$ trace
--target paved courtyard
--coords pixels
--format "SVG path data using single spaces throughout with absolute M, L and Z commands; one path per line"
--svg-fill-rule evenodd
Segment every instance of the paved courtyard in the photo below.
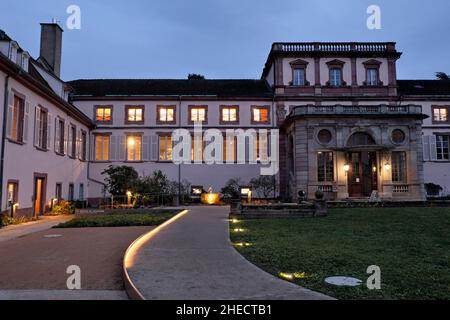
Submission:
M 208 300 L 223 299 L 331 299 L 329 297 L 295 285 L 272 276 L 253 265 L 243 258 L 230 244 L 229 235 L 228 207 L 189 207 L 189 212 L 179 219 L 168 225 L 141 246 L 128 270 L 131 280 L 145 299 L 175 299 L 186 300 L 204 299 Z

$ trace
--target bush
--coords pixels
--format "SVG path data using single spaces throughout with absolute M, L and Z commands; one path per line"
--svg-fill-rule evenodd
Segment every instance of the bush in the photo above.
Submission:
M 9 225 L 15 225 L 31 221 L 35 220 L 33 218 L 21 217 L 17 218 L 13 218 L 8 215 L 3 214 L 5 215 L 0 215 L 0 228 L 5 227 Z
M 426 191 L 427 195 L 432 196 L 439 196 L 440 192 L 444 189 L 441 186 L 433 183 L 426 183 L 425 186 Z
M 51 213 L 53 215 L 63 215 L 74 214 L 75 212 L 75 207 L 71 202 L 63 200 L 53 207 L 53 209 Z
M 240 199 L 240 190 L 241 182 L 240 178 L 235 178 L 228 180 L 228 181 L 225 186 L 221 189 L 222 196 L 226 199 Z

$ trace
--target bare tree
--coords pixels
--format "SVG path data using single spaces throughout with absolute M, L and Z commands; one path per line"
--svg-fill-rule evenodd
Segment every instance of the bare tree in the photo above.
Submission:
M 450 76 L 444 72 L 436 72 L 436 79 L 441 80 L 450 80 Z

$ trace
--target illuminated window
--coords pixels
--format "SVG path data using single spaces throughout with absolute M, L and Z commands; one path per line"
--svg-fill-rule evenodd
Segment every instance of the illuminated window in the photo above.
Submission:
M 166 135 L 164 136 L 160 136 L 159 139 L 159 160 L 162 161 L 171 161 L 172 159 L 172 139 L 171 135 Z
M 109 161 L 109 152 L 110 136 L 108 135 L 96 135 L 95 138 L 95 160 L 98 161 Z
M 224 139 L 224 149 L 223 153 L 224 157 L 224 162 L 232 162 L 236 161 L 236 137 L 234 136 L 225 136 Z
M 204 149 L 205 145 L 204 141 L 200 136 L 199 140 L 194 137 L 192 137 L 191 142 L 192 140 L 191 147 L 191 157 L 192 161 L 204 161 Z
M 112 107 L 110 106 L 98 106 L 96 107 L 95 118 L 96 122 L 103 123 L 110 123 L 112 120 Z
M 252 122 L 255 123 L 269 123 L 269 107 L 252 107 Z
M 141 161 L 142 138 L 140 135 L 135 135 L 137 136 L 127 136 L 127 160 L 130 161 Z
M 144 107 L 142 106 L 127 106 L 126 109 L 126 123 L 130 124 L 130 123 L 134 124 L 138 123 L 142 124 L 144 121 Z
M 206 122 L 207 120 L 207 107 L 205 106 L 201 106 L 199 107 L 195 106 L 191 106 L 189 109 L 189 121 L 190 123 L 199 122 Z
M 158 110 L 157 121 L 159 123 L 175 123 L 175 106 L 158 106 Z
M 268 136 L 266 135 L 265 137 L 261 136 L 258 133 L 256 141 L 256 160 L 259 161 L 267 161 L 268 159 Z
M 317 159 L 318 181 L 320 182 L 330 182 L 334 181 L 334 167 L 333 152 L 318 152 L 317 155 Z
M 446 107 L 433 107 L 433 122 L 449 122 L 449 116 L 448 116 L 450 108 Z
M 221 109 L 221 122 L 224 123 L 238 123 L 239 119 L 238 117 L 239 109 L 237 106 L 222 106 Z

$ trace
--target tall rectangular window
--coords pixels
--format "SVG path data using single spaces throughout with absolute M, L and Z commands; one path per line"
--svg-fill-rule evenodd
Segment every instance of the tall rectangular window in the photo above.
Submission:
M 65 151 L 65 133 L 66 135 L 65 128 L 65 123 L 64 119 L 56 118 L 55 123 L 56 123 L 55 130 L 55 151 L 57 154 L 64 155 Z
M 48 148 L 47 144 L 48 138 L 48 114 L 47 110 L 44 109 L 40 107 L 36 107 L 35 112 L 35 146 L 42 149 L 46 149 Z
M 110 106 L 96 106 L 95 111 L 95 118 L 96 122 L 101 123 L 111 123 L 112 121 L 112 107 Z
M 172 139 L 171 135 L 165 135 L 159 137 L 159 160 L 162 161 L 171 161 L 172 159 Z
M 70 125 L 69 131 L 70 129 L 69 139 L 68 152 L 70 157 L 75 158 L 76 156 L 77 137 L 77 133 L 76 126 L 74 125 Z
M 436 135 L 436 142 L 437 156 L 437 160 L 450 160 L 449 146 L 450 142 L 450 135 Z
M 318 152 L 317 155 L 317 159 L 318 181 L 320 182 L 333 182 L 334 180 L 334 165 L 333 152 Z
M 303 68 L 297 68 L 293 70 L 293 85 L 296 86 L 305 86 L 306 83 L 305 78 L 305 69 Z
M 82 182 L 79 186 L 79 200 L 84 200 L 84 185 Z
M 87 158 L 87 134 L 85 131 L 81 131 L 80 144 L 80 160 L 85 161 Z
M 56 183 L 55 194 L 55 199 L 56 197 L 58 204 L 62 199 L 62 183 Z
M 189 123 L 193 123 L 198 122 L 206 123 L 207 121 L 207 107 L 205 106 L 190 106 L 189 109 Z
M 108 135 L 96 135 L 95 138 L 95 160 L 98 161 L 109 161 L 109 152 L 110 136 Z
M 406 152 L 392 152 L 392 181 L 395 182 L 401 182 L 405 183 L 407 182 L 406 161 Z
M 143 124 L 144 122 L 144 106 L 126 106 L 125 111 L 126 109 L 126 119 L 125 123 L 128 124 Z
M 142 141 L 142 137 L 139 135 L 130 135 L 128 136 L 127 137 L 127 161 L 141 161 Z
M 266 124 L 270 122 L 269 119 L 269 107 L 267 106 L 261 106 L 263 107 L 257 106 L 253 106 L 252 108 L 252 112 L 251 116 L 252 116 L 251 120 L 253 120 L 251 122 L 255 124 L 262 123 L 266 123 Z
M 173 124 L 176 122 L 175 117 L 175 106 L 158 106 L 157 111 L 157 123 L 162 124 Z
M 23 142 L 24 127 L 25 103 L 24 99 L 14 94 L 13 106 L 11 118 L 10 138 L 15 141 L 19 142 Z
M 204 161 L 204 151 L 205 143 L 203 139 L 201 138 L 197 138 L 197 139 L 193 136 L 191 139 L 191 157 L 192 161 Z
M 236 137 L 234 136 L 225 136 L 224 139 L 224 148 L 223 152 L 224 158 L 224 162 L 230 161 L 235 162 L 236 160 Z
M 342 85 L 342 69 L 340 68 L 331 68 L 330 71 L 330 85 L 333 86 L 337 87 Z
M 366 70 L 367 74 L 366 76 L 367 80 L 367 85 L 370 86 L 377 86 L 378 84 L 378 77 L 379 79 L 378 73 L 378 69 L 374 68 L 369 68 Z
M 239 107 L 237 106 L 222 106 L 220 107 L 221 113 L 221 117 L 220 122 L 223 124 L 237 124 L 239 121 Z
M 74 184 L 72 183 L 69 184 L 68 195 L 68 201 L 74 201 Z
M 434 107 L 432 108 L 433 112 L 433 122 L 445 122 L 445 123 L 449 122 L 449 111 L 450 107 Z

